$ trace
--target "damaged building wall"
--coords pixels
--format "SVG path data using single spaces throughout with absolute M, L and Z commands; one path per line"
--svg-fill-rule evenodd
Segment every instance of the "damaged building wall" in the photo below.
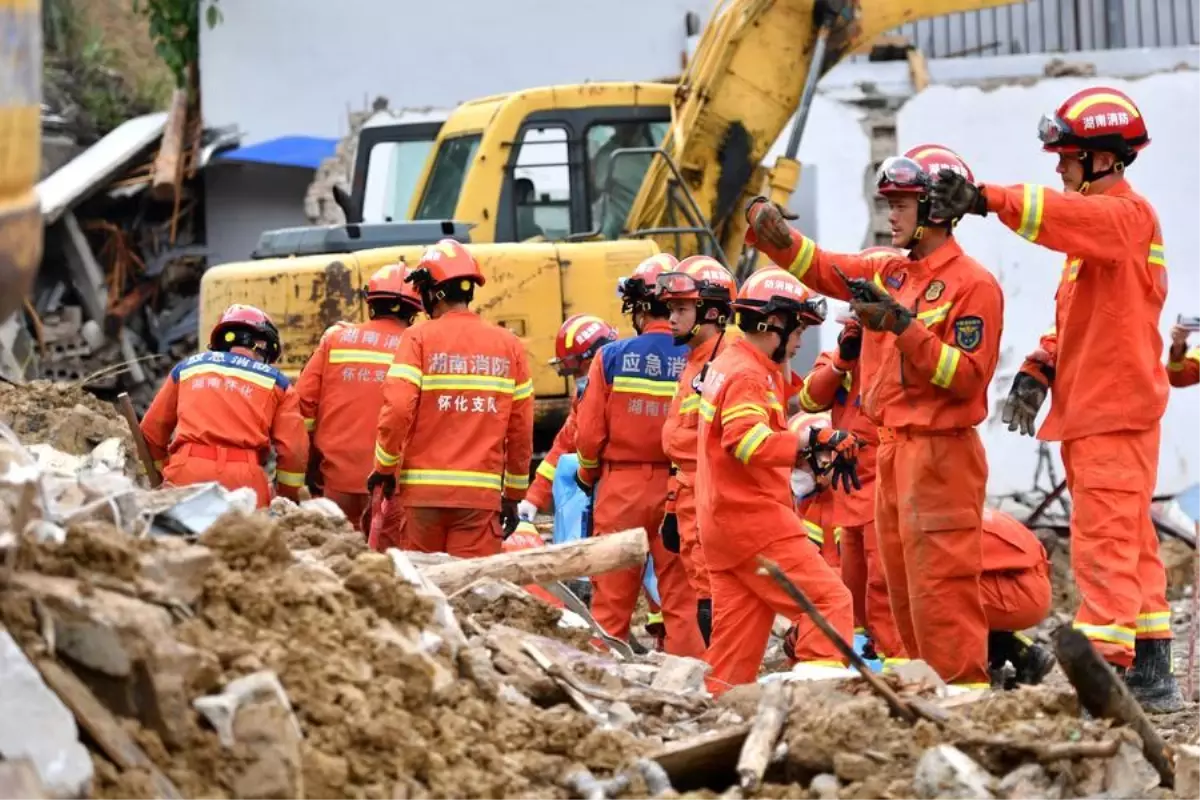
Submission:
M 218 160 L 205 173 L 205 198 L 206 226 L 209 233 L 209 266 L 249 259 L 264 231 L 310 224 L 304 212 L 303 199 L 313 176 L 312 169 L 226 162 Z
M 1090 78 L 1060 78 L 1027 85 L 1008 85 L 989 91 L 973 87 L 933 86 L 910 101 L 899 111 L 897 132 L 901 149 L 932 141 L 943 142 L 961 152 L 980 180 L 1001 183 L 1035 182 L 1060 189 L 1053 157 L 1042 153 L 1035 135 L 1039 114 L 1051 111 L 1070 94 L 1098 81 Z M 1200 313 L 1200 246 L 1196 226 L 1196 210 L 1200 203 L 1200 187 L 1190 178 L 1200 172 L 1195 132 L 1200 125 L 1200 73 L 1190 70 L 1153 75 L 1139 80 L 1102 79 L 1133 96 L 1145 116 L 1153 140 L 1129 171 L 1130 183 L 1155 206 L 1162 227 L 1168 262 L 1169 292 L 1160 327 L 1165 342 L 1176 315 Z M 1064 256 L 1027 242 L 993 219 L 970 218 L 956 232 L 963 246 L 997 274 L 1006 293 L 1005 323 L 1001 359 L 991 390 L 991 417 L 982 429 L 990 457 L 989 492 L 996 495 L 1030 488 L 1037 459 L 1037 442 L 1011 434 L 1000 422 L 1000 405 L 1024 355 L 1033 349 L 1041 332 L 1053 323 L 1055 291 Z M 1158 493 L 1176 492 L 1195 482 L 1200 468 L 1200 425 L 1196 392 L 1173 390 L 1164 422 L 1158 481 Z M 1131 405 L 1140 402 L 1136 394 L 1129 397 Z

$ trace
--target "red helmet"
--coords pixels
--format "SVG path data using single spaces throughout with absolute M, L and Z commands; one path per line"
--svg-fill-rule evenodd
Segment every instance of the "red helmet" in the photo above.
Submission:
M 476 260 L 464 245 L 452 239 L 443 239 L 435 244 L 427 247 L 416 267 L 408 277 L 409 281 L 417 285 L 424 284 L 435 286 L 457 279 L 467 280 L 479 286 L 485 285 L 486 281 Z
M 617 339 L 618 335 L 615 329 L 601 318 L 591 315 L 578 314 L 570 317 L 561 325 L 556 338 L 555 346 L 556 356 L 549 362 L 559 374 L 564 376 L 576 374 L 584 361 L 594 357 L 602 346 Z
M 408 306 L 413 313 L 419 312 L 423 306 L 421 297 L 409 279 L 414 270 L 401 262 L 382 267 L 373 274 L 363 292 L 365 298 L 368 302 L 378 300 L 398 300 L 401 306 Z M 401 310 L 398 306 L 397 311 Z
M 698 302 L 708 300 L 730 304 L 736 292 L 736 285 L 732 275 L 719 261 L 707 255 L 695 255 L 680 261 L 675 271 L 660 273 L 657 278 L 656 290 L 658 297 L 664 300 L 694 300 Z
M 925 194 L 933 184 L 940 170 L 949 169 L 962 175 L 970 182 L 974 183 L 974 176 L 968 165 L 958 154 L 946 147 L 935 144 L 925 144 L 910 149 L 901 156 L 890 157 L 881 163 L 876 176 L 877 192 L 882 195 L 909 193 Z
M 1038 136 L 1046 152 L 1081 152 L 1098 151 L 1112 153 L 1123 163 L 1130 164 L 1138 151 L 1150 142 L 1144 118 L 1134 102 L 1124 93 L 1110 87 L 1094 87 L 1076 92 L 1064 101 L 1053 114 L 1043 116 L 1039 123 Z
M 826 315 L 826 303 L 824 298 L 814 297 L 799 280 L 788 272 L 777 267 L 767 267 L 753 273 L 744 283 L 732 305 L 740 312 L 749 312 L 764 315 L 775 313 L 791 314 L 798 323 L 808 325 L 822 324 Z
M 278 330 L 268 315 L 260 309 L 249 305 L 235 304 L 228 307 L 210 333 L 209 349 L 216 351 L 227 351 L 235 347 L 242 347 L 253 350 L 261 355 L 267 363 L 275 363 L 281 355 L 281 343 Z
M 662 273 L 676 271 L 679 263 L 673 255 L 666 253 L 660 253 L 646 259 L 639 264 L 630 276 L 618 279 L 617 291 L 622 300 L 622 313 L 629 313 L 636 309 L 647 310 L 656 304 L 662 306 L 656 295 L 657 279 Z M 665 307 L 659 307 L 656 312 L 665 315 Z

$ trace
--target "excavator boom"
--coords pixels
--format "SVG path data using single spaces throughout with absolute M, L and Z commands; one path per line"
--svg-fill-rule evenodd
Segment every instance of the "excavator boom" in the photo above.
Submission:
M 632 233 L 707 222 L 728 261 L 737 262 L 744 236 L 744 225 L 737 210 L 764 186 L 762 160 L 800 106 L 806 80 L 814 68 L 822 74 L 890 29 L 919 19 L 1010 4 L 1013 0 L 729 0 L 718 4 L 678 88 L 671 125 L 662 147 L 690 192 L 684 192 L 670 164 L 658 157 L 647 173 L 627 219 L 626 229 Z M 652 235 L 662 249 L 685 248 L 680 257 L 698 252 L 704 245 L 704 236 L 679 237 Z M 705 220 L 689 219 L 697 210 Z M 822 63 L 813 65 L 815 52 Z

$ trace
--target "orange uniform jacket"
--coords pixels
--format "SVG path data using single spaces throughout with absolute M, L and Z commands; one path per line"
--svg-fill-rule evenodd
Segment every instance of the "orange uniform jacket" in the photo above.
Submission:
M 505 498 L 520 501 L 528 489 L 532 449 L 533 393 L 526 354 L 519 339 L 508 331 L 487 322 L 471 311 L 452 311 L 407 331 L 385 381 L 375 451 L 375 471 L 396 476 L 400 500 L 406 506 L 499 510 L 502 491 Z
M 1200 347 L 1194 347 L 1186 351 L 1181 362 L 1168 361 L 1167 368 L 1168 379 L 1171 385 L 1177 387 L 1185 387 L 1200 383 Z
M 407 325 L 394 319 L 382 318 L 359 324 L 340 323 L 328 329 L 301 374 L 296 386 L 304 422 L 321 456 L 321 470 L 326 489 L 350 494 L 363 493 L 372 464 L 377 422 L 382 404 L 383 383 Z
M 786 412 L 783 405 L 784 378 L 779 367 L 742 338 L 730 344 L 711 365 L 704 386 L 700 410 L 697 498 L 701 542 L 710 570 L 730 570 L 775 541 L 796 536 L 794 501 L 789 478 L 796 459 L 799 436 L 788 429 Z
M 1148 430 L 1159 424 L 1167 403 L 1168 383 L 1162 360 L 1162 340 L 1158 327 L 1167 289 L 1167 272 L 1160 227 L 1152 206 L 1122 179 L 1101 194 L 1063 193 L 1032 184 L 1009 186 L 985 185 L 988 206 L 1002 222 L 1027 240 L 1067 255 L 1056 296 L 1056 375 L 1052 386 L 1050 411 L 1038 435 L 1042 440 L 1065 441 L 1103 433 Z
M 760 242 L 757 247 L 777 264 L 787 264 L 789 271 L 816 292 L 849 301 L 849 289 L 832 268 L 839 267 L 849 277 L 871 280 L 916 314 L 916 318 L 901 335 L 864 330 L 862 358 L 865 379 L 862 409 L 871 421 L 883 427 L 946 430 L 974 427 L 987 417 L 987 389 L 998 359 L 1003 317 L 1003 294 L 994 276 L 962 251 L 953 238 L 923 259 L 913 261 L 900 255 L 890 258 L 826 253 L 807 237 L 792 230 L 793 245 L 783 250 Z M 746 240 L 754 245 L 756 237 L 751 229 Z
M 654 321 L 647 324 L 642 334 L 605 345 L 593 362 L 590 370 L 587 390 L 579 406 L 577 440 L 580 480 L 594 485 L 601 461 L 612 463 L 668 464 L 669 460 L 663 450 L 662 428 L 676 391 L 678 379 L 686 367 L 686 349 L 674 344 L 666 322 Z
M 559 458 L 565 453 L 574 453 L 576 449 L 577 427 L 577 411 L 588 381 L 587 375 L 576 379 L 576 389 L 567 418 L 553 440 L 551 448 L 543 459 L 537 470 L 532 484 L 525 498 L 539 509 L 545 509 L 550 505 L 553 489 L 553 483 Z
M 692 486 L 697 466 L 698 454 L 698 431 L 701 396 L 697 390 L 700 373 L 724 348 L 726 343 L 733 338 L 730 332 L 712 338 L 688 353 L 686 365 L 679 377 L 676 393 L 671 403 L 662 432 L 662 443 L 664 452 L 678 470 L 676 478 L 685 485 Z
M 259 464 L 267 462 L 268 451 L 273 447 L 276 454 L 276 481 L 281 494 L 294 498 L 304 482 L 308 456 L 308 438 L 299 409 L 298 396 L 285 375 L 273 366 L 248 357 L 227 352 L 207 351 L 193 356 L 175 366 L 154 399 L 140 426 L 155 462 L 160 464 L 187 444 L 257 452 Z
M 853 432 L 869 446 L 858 455 L 857 473 L 865 489 L 852 492 L 834 491 L 831 501 L 832 509 L 827 516 L 838 527 L 856 527 L 864 525 L 874 518 L 874 494 L 866 486 L 875 479 L 875 454 L 878 444 L 878 429 L 863 412 L 861 399 L 862 381 L 861 359 L 847 372 L 841 372 L 835 367 L 837 350 L 822 352 L 817 358 L 813 368 L 804 380 L 804 387 L 799 396 L 802 410 L 812 413 L 829 410 L 831 424 L 834 428 Z

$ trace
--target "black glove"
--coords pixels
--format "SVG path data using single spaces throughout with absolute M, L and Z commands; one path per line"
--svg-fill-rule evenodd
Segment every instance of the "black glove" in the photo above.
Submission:
M 376 488 L 381 488 L 383 493 L 384 497 L 389 499 L 393 496 L 396 486 L 396 479 L 394 475 L 387 474 L 376 472 L 372 472 L 369 476 L 367 482 L 367 493 L 372 495 Z
M 1007 424 L 1009 432 L 1019 430 L 1022 435 L 1033 436 L 1035 431 L 1035 421 L 1041 406 L 1044 402 L 1049 390 L 1048 383 L 1023 369 L 1014 378 L 1009 394 L 1003 405 L 1002 421 Z
M 845 323 L 837 339 L 839 359 L 843 362 L 855 362 L 861 354 L 862 338 L 862 326 L 857 320 L 851 320 Z
M 819 457 L 823 455 L 831 456 L 832 460 L 824 470 L 830 474 L 832 488 L 836 489 L 840 487 L 847 493 L 854 489 L 861 489 L 861 482 L 857 474 L 857 454 L 864 445 L 856 434 L 831 428 L 812 428 L 810 431 L 809 444 L 805 451 L 808 458 L 809 466 L 815 477 L 823 472 Z
M 323 493 L 323 478 L 321 470 L 322 456 L 320 452 L 315 445 L 310 444 L 309 458 L 306 471 L 305 483 L 313 497 L 321 496 Z
M 904 331 L 913 320 L 913 312 L 902 305 L 880 287 L 872 283 L 864 282 L 864 286 L 874 295 L 874 301 L 852 299 L 850 304 L 863 326 L 877 332 L 887 331 L 898 335 Z
M 967 178 L 954 170 L 943 168 L 939 172 L 929 193 L 931 201 L 931 220 L 956 220 L 969 213 L 984 216 L 988 213 L 986 197 L 982 189 L 969 182 Z
M 518 511 L 518 501 L 503 498 L 501 501 L 501 522 L 504 532 L 504 538 L 510 536 L 516 529 L 520 521 Z
M 574 476 L 574 480 L 577 486 L 583 493 L 589 497 L 593 495 L 594 486 L 586 482 L 581 478 L 580 474 L 577 470 Z
M 669 552 L 678 554 L 681 547 L 677 516 L 675 513 L 666 513 L 660 526 L 659 532 L 664 546 Z
M 765 197 L 759 196 L 751 200 L 746 209 L 747 220 L 755 235 L 755 240 L 779 248 L 786 248 L 792 245 L 791 229 L 787 221 L 798 219 L 796 215 Z

